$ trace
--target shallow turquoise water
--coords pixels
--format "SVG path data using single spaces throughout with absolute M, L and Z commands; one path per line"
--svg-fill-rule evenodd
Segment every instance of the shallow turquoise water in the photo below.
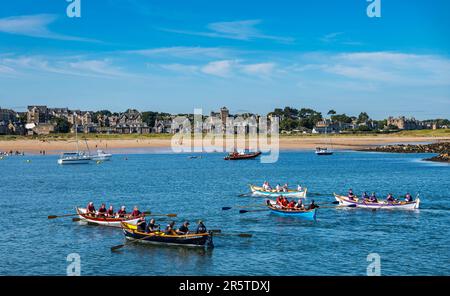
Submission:
M 376 252 L 381 256 L 381 271 L 383 275 L 450 275 L 450 166 L 419 161 L 427 155 L 341 152 L 329 157 L 317 157 L 313 152 L 282 152 L 276 164 L 262 164 L 256 160 L 232 162 L 222 161 L 222 154 L 208 154 L 199 159 L 189 159 L 188 155 L 163 153 L 141 154 L 115 155 L 112 161 L 98 165 L 60 166 L 56 164 L 57 156 L 38 156 L 10 157 L 0 161 L 1 179 L 0 205 L 4 214 L 0 219 L 4 236 L 0 241 L 0 275 L 66 275 L 66 255 L 77 252 L 81 257 L 81 274 L 87 275 L 362 275 L 366 273 L 368 253 Z M 136 203 L 141 209 L 167 213 L 179 213 L 176 221 L 204 219 L 209 228 L 219 228 L 226 232 L 248 232 L 254 235 L 251 239 L 228 236 L 214 237 L 215 248 L 209 251 L 179 247 L 167 247 L 132 244 L 116 253 L 110 253 L 110 247 L 125 242 L 121 230 L 82 225 L 72 222 L 70 218 L 48 220 L 47 215 L 71 213 L 75 206 L 84 206 L 92 199 L 97 205 L 101 202 L 111 203 L 117 208 L 124 203 L 129 210 Z M 267 212 L 239 214 L 237 209 L 222 211 L 220 207 L 253 204 L 263 199 L 237 196 L 248 191 L 247 184 L 265 181 L 295 183 L 300 182 L 315 193 L 330 194 L 314 198 L 318 202 L 334 201 L 331 196 L 333 191 L 345 193 L 350 186 L 358 195 L 362 190 L 375 191 L 384 196 L 390 191 L 397 195 L 409 191 L 414 194 L 420 193 L 422 202 L 420 211 L 407 212 L 371 211 L 355 209 L 319 209 L 316 222 L 274 216 Z M 160 223 L 165 224 L 168 220 L 160 219 Z

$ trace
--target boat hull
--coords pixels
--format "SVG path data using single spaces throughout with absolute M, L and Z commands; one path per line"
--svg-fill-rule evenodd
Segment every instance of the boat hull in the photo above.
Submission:
M 81 221 L 95 224 L 104 226 L 115 227 L 121 227 L 121 222 L 126 222 L 131 224 L 135 224 L 138 222 L 139 218 L 128 219 L 126 218 L 104 218 L 92 217 L 88 215 L 86 215 L 86 209 L 84 208 L 76 208 L 77 213 Z
M 250 186 L 250 187 L 252 194 L 256 196 L 267 197 L 277 197 L 281 195 L 287 197 L 289 197 L 306 198 L 307 188 L 304 189 L 306 190 L 301 191 L 289 190 L 286 192 L 276 192 L 275 190 L 271 191 L 264 191 L 262 187 L 251 185 Z
M 57 163 L 61 165 L 68 165 L 85 164 L 89 164 L 91 158 L 85 158 L 81 159 L 58 159 Z
M 148 233 L 139 232 L 127 223 L 122 223 L 122 227 L 125 237 L 129 240 L 134 241 L 138 240 L 138 242 L 143 243 L 163 245 L 171 245 L 191 247 L 207 247 L 211 248 L 214 246 L 211 232 L 199 234 L 175 235 L 167 235 L 162 232 Z
M 275 204 L 277 203 L 273 201 L 269 201 L 268 206 L 267 204 L 268 207 L 271 211 L 271 213 L 281 216 L 288 217 L 294 217 L 303 219 L 308 220 L 315 220 L 316 216 L 317 208 L 310 210 L 291 210 L 283 209 L 279 206 Z
M 91 157 L 92 160 L 97 161 L 109 161 L 111 159 L 112 155 L 108 154 L 110 155 L 96 155 Z
M 239 160 L 252 159 L 257 157 L 262 153 L 260 152 L 256 152 L 254 153 L 241 155 L 231 156 L 227 156 L 223 159 L 226 160 Z
M 372 203 L 368 202 L 361 202 L 358 200 L 353 201 L 342 195 L 334 194 L 336 201 L 338 201 L 340 205 L 345 206 L 351 206 L 359 208 L 373 209 L 378 210 L 378 209 L 395 210 L 414 210 L 419 209 L 420 202 L 419 198 L 412 202 L 391 203 L 385 202 Z

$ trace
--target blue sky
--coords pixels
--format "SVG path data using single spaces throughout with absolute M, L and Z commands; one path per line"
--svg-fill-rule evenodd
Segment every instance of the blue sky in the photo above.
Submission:
M 392 115 L 405 115 L 423 119 L 450 116 L 450 0 L 382 0 L 382 18 L 369 18 L 366 14 L 367 0 L 275 1 L 221 1 L 81 0 L 81 18 L 67 18 L 66 13 L 67 2 L 63 0 L 18 0 L 2 2 L 0 8 L 0 106 L 19 109 L 30 104 L 44 104 L 55 107 L 66 107 L 86 110 L 107 109 L 119 111 L 129 108 L 180 113 L 193 112 L 193 108 L 203 108 L 205 113 L 225 105 L 233 112 L 249 111 L 263 113 L 288 105 L 296 108 L 310 107 L 325 113 L 330 109 L 354 115 L 365 110 L 373 117 L 382 118 Z

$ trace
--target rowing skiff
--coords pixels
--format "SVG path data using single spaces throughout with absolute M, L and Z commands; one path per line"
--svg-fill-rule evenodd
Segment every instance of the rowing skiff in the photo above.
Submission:
M 86 214 L 86 209 L 84 208 L 76 208 L 76 211 L 81 221 L 99 225 L 115 227 L 119 227 L 121 226 L 121 222 L 127 222 L 132 224 L 136 224 L 140 217 L 126 218 L 120 218 L 98 217 L 94 217 L 88 214 Z
M 355 200 L 351 200 L 347 197 L 334 193 L 335 198 L 339 203 L 340 205 L 345 206 L 349 206 L 353 205 L 353 207 L 372 209 L 378 209 L 401 210 L 412 210 L 419 209 L 420 199 L 418 198 L 411 202 L 402 201 L 398 202 L 393 202 L 381 201 L 374 203 L 367 201 L 363 201 L 357 198 Z
M 314 220 L 316 217 L 316 212 L 317 208 L 316 208 L 309 210 L 286 209 L 276 204 L 276 202 L 271 200 L 267 200 L 267 206 L 272 212 L 273 213 L 278 215 L 292 217 L 296 217 L 308 220 Z
M 303 188 L 305 189 L 301 191 L 293 190 L 281 191 L 277 192 L 276 190 L 268 190 L 270 191 L 265 190 L 261 187 L 253 185 L 249 185 L 251 190 L 252 194 L 256 196 L 271 197 L 277 197 L 281 195 L 287 197 L 289 197 L 306 198 L 307 188 Z
M 168 235 L 163 232 L 157 232 L 147 233 L 138 231 L 136 225 L 131 224 L 126 222 L 122 222 L 121 225 L 126 239 L 133 241 L 138 241 L 144 243 L 156 244 L 171 245 L 178 245 L 192 247 L 207 247 L 212 248 L 213 246 L 212 232 L 201 233 L 197 234 L 196 233 L 183 235 Z

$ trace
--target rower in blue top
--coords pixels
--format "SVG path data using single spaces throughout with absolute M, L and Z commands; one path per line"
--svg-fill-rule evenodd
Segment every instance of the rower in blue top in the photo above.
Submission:
M 376 198 L 375 192 L 372 192 L 371 196 L 369 197 L 369 201 L 373 203 L 377 203 L 378 201 L 377 196 Z

